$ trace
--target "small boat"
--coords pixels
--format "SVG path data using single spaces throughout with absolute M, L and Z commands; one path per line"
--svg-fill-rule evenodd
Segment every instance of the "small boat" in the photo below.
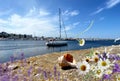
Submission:
M 52 47 L 67 46 L 67 42 L 64 40 L 62 40 L 61 35 L 61 25 L 63 21 L 60 20 L 62 20 L 61 15 L 61 10 L 59 8 L 59 23 L 60 31 L 60 35 L 59 40 L 53 40 L 55 39 L 50 40 L 49 39 L 46 43 L 47 46 Z M 64 30 L 66 35 L 66 39 L 67 37 L 66 31 Z M 65 27 L 63 28 L 65 29 Z
M 67 43 L 65 42 L 47 42 L 46 45 L 50 47 L 56 47 L 63 46 L 67 46 Z

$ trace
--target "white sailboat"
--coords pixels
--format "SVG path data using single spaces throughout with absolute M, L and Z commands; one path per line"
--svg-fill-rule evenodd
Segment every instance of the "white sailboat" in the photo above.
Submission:
M 59 22 L 60 32 L 59 30 L 60 35 L 59 40 L 48 40 L 46 43 L 46 45 L 50 47 L 61 46 L 67 46 L 67 42 L 61 39 L 61 26 L 62 28 L 61 23 L 62 23 L 61 19 L 62 21 L 61 16 L 61 11 L 59 7 Z M 67 38 L 67 35 L 65 31 L 66 36 Z M 64 27 L 64 29 L 65 29 L 65 28 Z

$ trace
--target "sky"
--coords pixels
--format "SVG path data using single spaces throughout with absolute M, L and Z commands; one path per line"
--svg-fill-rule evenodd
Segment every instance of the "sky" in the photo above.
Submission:
M 0 32 L 4 31 L 9 33 L 24 34 L 29 34 L 35 36 L 55 37 L 59 37 L 59 7 L 61 10 L 61 17 L 64 23 L 64 25 L 62 22 L 62 37 L 65 37 L 64 26 L 68 37 L 87 38 L 119 38 L 120 36 L 120 0 L 0 0 Z M 91 23 L 93 20 L 93 23 L 91 27 L 88 29 L 87 30 L 88 27 Z

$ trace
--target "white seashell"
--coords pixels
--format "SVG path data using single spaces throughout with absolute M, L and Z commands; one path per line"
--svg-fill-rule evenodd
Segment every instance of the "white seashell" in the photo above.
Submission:
M 74 62 L 70 62 L 66 60 L 64 56 L 60 56 L 59 58 L 58 56 L 58 62 L 60 67 L 61 65 L 61 68 L 66 67 L 73 67 L 74 68 L 75 67 L 76 69 L 76 62 L 74 58 L 73 61 Z

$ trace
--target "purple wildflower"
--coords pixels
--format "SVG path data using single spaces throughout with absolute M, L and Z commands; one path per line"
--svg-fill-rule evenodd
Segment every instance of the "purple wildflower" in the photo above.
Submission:
M 17 75 L 15 76 L 14 77 L 12 81 L 18 81 L 18 76 Z
M 120 56 L 114 54 L 110 54 L 109 57 L 109 59 L 114 60 L 120 60 Z
M 58 67 L 54 66 L 54 77 L 56 77 L 57 73 L 57 68 Z
M 22 61 L 25 57 L 24 58 L 24 53 L 21 53 L 21 59 Z
M 98 57 L 101 58 L 101 56 L 102 55 L 98 54 Z
M 13 63 L 15 59 L 14 56 L 11 56 L 10 59 L 11 63 Z
M 32 68 L 32 66 L 30 66 L 30 68 L 28 70 L 28 76 L 30 76 Z
M 5 74 L 1 77 L 1 81 L 10 81 L 10 79 L 9 75 Z
M 6 63 L 4 67 L 4 72 L 9 72 L 11 70 L 8 68 L 9 64 L 10 63 Z
M 57 72 L 57 68 L 58 67 L 54 66 L 54 78 L 56 81 Z
M 111 74 L 103 74 L 103 76 L 102 80 L 106 79 L 110 79 L 111 78 Z
M 47 80 L 47 72 L 45 71 L 43 71 L 44 80 Z
M 116 55 L 115 56 L 115 60 L 120 60 L 120 56 Z
M 104 60 L 102 56 L 99 54 L 98 53 L 98 57 L 103 60 Z
M 4 75 L 3 74 L 3 68 L 1 64 L 0 66 L 0 76 Z
M 24 76 L 24 81 L 28 81 L 27 80 Z
M 49 78 L 53 77 L 52 76 L 52 74 L 49 70 L 48 73 Z
M 104 60 L 108 58 L 106 53 L 103 53 L 103 58 Z
M 120 65 L 119 65 L 116 63 L 115 62 L 113 69 L 113 73 L 118 72 L 120 72 Z
M 58 72 L 58 81 L 60 81 L 60 72 Z
M 113 54 L 109 54 L 109 58 L 110 60 L 114 60 L 114 55 Z

